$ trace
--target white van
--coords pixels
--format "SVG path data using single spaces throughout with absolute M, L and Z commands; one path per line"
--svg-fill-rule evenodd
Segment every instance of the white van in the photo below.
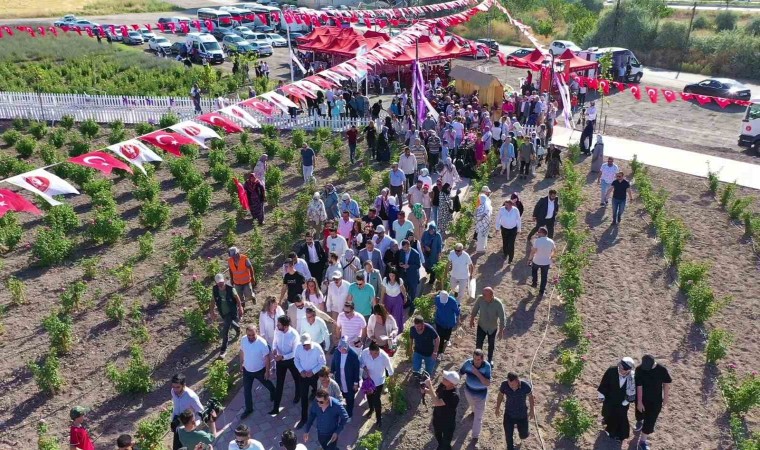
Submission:
M 188 49 L 191 60 L 198 63 L 202 62 L 205 58 L 210 64 L 219 64 L 223 63 L 225 59 L 225 55 L 221 47 L 215 38 L 211 34 L 193 32 L 187 34 L 186 41 L 186 45 Z
M 760 156 L 760 98 L 751 99 L 751 103 L 747 108 L 745 115 L 742 121 L 742 125 L 739 138 L 738 145 L 742 147 L 750 148 L 752 153 L 756 156 Z
M 625 81 L 640 83 L 643 76 L 644 68 L 642 64 L 630 50 L 618 47 L 608 47 L 604 48 L 592 47 L 588 49 L 578 52 L 578 57 L 591 61 L 597 61 L 607 53 L 612 53 L 612 73 L 614 79 L 618 79 L 619 68 L 622 66 L 626 72 Z M 596 69 L 588 70 L 588 77 L 596 77 Z

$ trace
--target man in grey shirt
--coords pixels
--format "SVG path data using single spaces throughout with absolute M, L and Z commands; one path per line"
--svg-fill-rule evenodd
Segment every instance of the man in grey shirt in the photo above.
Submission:
M 359 251 L 358 257 L 363 266 L 367 260 L 371 261 L 374 267 L 378 269 L 382 272 L 384 271 L 383 255 L 379 249 L 375 248 L 375 243 L 369 238 L 366 243 L 365 248 Z
M 493 368 L 493 355 L 495 347 L 495 341 L 497 332 L 503 340 L 505 328 L 505 316 L 504 307 L 502 301 L 494 296 L 494 292 L 491 287 L 487 287 L 482 290 L 482 295 L 478 297 L 472 309 L 470 317 L 470 328 L 474 327 L 476 317 L 478 318 L 476 340 L 476 349 L 482 349 L 486 335 L 488 338 L 488 361 Z

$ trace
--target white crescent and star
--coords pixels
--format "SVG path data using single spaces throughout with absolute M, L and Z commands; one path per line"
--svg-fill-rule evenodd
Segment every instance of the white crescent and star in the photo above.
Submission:
M 94 165 L 109 166 L 109 165 L 105 160 L 105 159 L 100 156 L 88 156 L 84 158 L 83 157 L 83 162 L 90 165 Z
M 170 145 L 175 146 L 179 143 L 171 136 L 166 134 L 156 135 L 156 142 L 163 145 Z M 162 141 L 163 137 L 164 138 L 167 137 L 172 140 L 167 144 L 167 143 Z

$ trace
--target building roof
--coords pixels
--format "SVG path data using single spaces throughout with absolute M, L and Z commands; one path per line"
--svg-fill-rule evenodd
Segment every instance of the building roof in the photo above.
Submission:
M 456 80 L 460 80 L 469 82 L 483 88 L 488 87 L 495 83 L 501 84 L 496 76 L 463 66 L 453 66 L 449 74 L 449 77 Z

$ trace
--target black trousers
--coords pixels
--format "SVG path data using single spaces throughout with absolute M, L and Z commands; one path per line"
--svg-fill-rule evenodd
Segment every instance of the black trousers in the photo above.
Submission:
M 530 162 L 522 161 L 521 159 L 520 164 L 519 173 L 522 175 L 529 175 L 530 169 Z
M 318 284 L 322 281 L 324 273 L 325 268 L 325 264 L 322 262 L 313 263 L 307 262 L 307 265 L 312 276 L 316 279 Z
M 276 386 L 273 410 L 279 408 L 281 401 L 284 388 L 284 383 L 288 370 L 290 372 L 294 381 L 296 394 L 295 395 L 296 403 L 300 398 L 300 389 L 299 389 L 301 377 L 296 367 L 293 359 L 277 361 L 276 364 Z
M 452 328 L 447 328 L 443 327 L 436 322 L 435 327 L 440 339 L 439 342 L 438 353 L 441 354 L 443 353 L 445 349 L 447 344 L 450 340 L 452 332 Z
M 381 421 L 382 402 L 381 401 L 384 385 L 377 385 L 372 393 L 367 395 L 368 408 L 370 412 L 368 417 L 371 417 L 372 413 L 374 413 L 376 417 L 377 421 Z
M 508 262 L 510 263 L 513 261 L 515 248 L 515 242 L 517 234 L 517 227 L 512 228 L 508 228 L 500 227 L 502 239 L 502 249 L 504 256 L 508 258 Z
M 243 384 L 245 399 L 245 411 L 253 411 L 253 381 L 258 380 L 269 392 L 270 396 L 270 400 L 274 400 L 275 391 L 275 387 L 272 382 L 264 377 L 265 368 L 255 372 L 249 372 L 244 369 L 243 372 Z
M 522 440 L 527 439 L 529 435 L 529 419 L 527 418 L 518 419 L 509 417 L 505 415 L 503 422 L 505 433 L 506 434 L 507 450 L 514 450 L 514 428 L 517 426 L 518 434 Z
M 238 323 L 238 319 L 237 314 L 229 314 L 223 317 L 223 324 L 221 332 L 222 340 L 222 344 L 220 352 L 222 353 L 226 352 L 229 342 L 229 332 L 230 328 L 233 328 L 238 336 L 240 335 L 240 327 Z
M 542 265 L 532 264 L 531 271 L 532 269 L 532 276 L 531 283 L 536 286 L 538 273 L 540 268 L 541 278 L 539 290 L 539 294 L 544 294 L 547 283 L 548 273 L 549 269 L 549 265 Z
M 405 191 L 408 191 L 410 187 L 414 186 L 416 181 L 415 180 L 416 175 L 417 174 L 414 173 L 410 174 L 405 174 L 406 182 Z M 399 209 L 401 205 L 401 203 L 400 202 L 399 205 Z M 406 237 L 402 238 L 403 239 Z
M 488 337 L 488 343 L 489 347 L 488 352 L 488 359 L 489 363 L 493 361 L 493 355 L 495 347 L 495 341 L 497 330 L 496 330 L 489 334 L 478 325 L 476 335 L 476 348 L 482 350 L 483 346 L 486 336 Z
M 452 448 L 451 442 L 452 442 L 455 429 L 455 425 L 447 426 L 438 426 L 434 425 L 434 434 L 436 439 L 438 443 L 437 450 L 451 450 Z
M 641 412 L 635 407 L 635 417 L 637 421 L 643 421 L 643 426 L 641 432 L 648 435 L 653 433 L 654 431 L 656 421 L 661 411 L 662 403 L 648 404 L 650 403 L 644 403 L 645 412 Z
M 315 393 L 316 393 L 318 381 L 317 373 L 309 377 L 301 377 L 299 384 L 301 405 L 301 421 L 306 421 L 308 417 L 308 411 L 310 399 L 310 389 Z
M 527 238 L 529 241 L 533 236 L 537 232 L 539 228 L 543 226 L 547 228 L 548 236 L 549 238 L 553 238 L 554 234 L 556 218 L 549 219 L 543 218 L 545 219 L 538 219 L 536 224 L 529 234 Z
M 354 390 L 350 388 L 349 389 L 350 392 L 342 392 L 344 399 L 345 397 L 346 403 L 346 410 L 348 414 L 349 418 L 352 418 L 356 392 L 352 391 Z

